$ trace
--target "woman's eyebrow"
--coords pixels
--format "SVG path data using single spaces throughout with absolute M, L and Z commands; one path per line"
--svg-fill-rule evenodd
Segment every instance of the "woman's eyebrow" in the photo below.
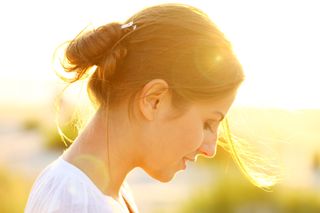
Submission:
M 225 116 L 222 112 L 218 111 L 214 111 L 211 113 L 219 114 L 221 117 L 219 121 L 222 121 L 223 120 Z

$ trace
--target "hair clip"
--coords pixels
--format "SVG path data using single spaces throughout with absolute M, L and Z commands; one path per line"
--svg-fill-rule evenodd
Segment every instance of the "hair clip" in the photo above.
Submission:
M 136 25 L 133 25 L 133 21 L 130 22 L 126 24 L 121 25 L 121 29 L 123 29 L 133 26 L 133 30 L 137 29 L 136 28 Z

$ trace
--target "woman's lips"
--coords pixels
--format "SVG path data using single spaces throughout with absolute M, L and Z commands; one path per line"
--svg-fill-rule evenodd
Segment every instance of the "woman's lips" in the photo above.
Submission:
M 183 161 L 184 165 L 183 163 L 183 168 L 185 171 L 186 167 L 186 160 L 184 158 Z
M 185 160 L 189 160 L 190 161 L 195 162 L 195 159 L 191 159 L 191 158 L 184 157 Z
M 183 159 L 184 165 L 183 169 L 186 169 L 186 162 L 189 161 L 195 162 L 195 159 L 192 159 L 184 157 Z

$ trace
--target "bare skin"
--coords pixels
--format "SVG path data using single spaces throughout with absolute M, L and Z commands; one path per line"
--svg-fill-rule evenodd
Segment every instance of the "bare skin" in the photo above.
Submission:
M 125 135 L 121 134 L 123 129 L 128 129 L 123 123 L 119 122 L 115 123 L 111 118 L 109 121 L 109 151 L 109 157 L 111 170 L 109 167 L 108 163 L 106 127 L 107 128 L 104 112 L 98 111 L 74 142 L 63 154 L 63 158 L 76 166 L 86 173 L 99 189 L 105 194 L 112 197 L 116 200 L 120 201 L 121 197 L 119 193 L 122 184 L 126 176 L 133 168 L 137 166 L 135 162 L 135 158 L 133 154 L 134 150 L 127 145 L 132 137 L 130 138 L 131 134 L 127 130 Z M 110 118 L 113 117 L 114 113 L 109 113 Z M 109 170 L 113 173 L 108 174 Z M 116 169 L 112 169 L 113 165 Z M 120 121 L 119 116 L 117 120 Z
M 136 167 L 141 167 L 151 176 L 163 182 L 171 180 L 175 172 L 179 170 L 183 164 L 182 157 L 187 157 L 193 160 L 199 154 L 207 153 L 208 157 L 214 156 L 216 147 L 216 131 L 203 130 L 203 124 L 207 117 L 218 121 L 221 117 L 217 114 L 212 114 L 213 105 L 200 105 L 190 109 L 185 116 L 175 120 L 171 118 L 174 113 L 171 103 L 170 95 L 167 91 L 168 86 L 166 82 L 160 79 L 155 79 L 146 84 L 139 95 L 140 99 L 135 102 L 134 110 L 137 120 L 134 124 L 129 121 L 126 104 L 109 111 L 109 125 L 108 136 L 106 131 L 107 127 L 107 117 L 103 109 L 99 109 L 71 146 L 63 153 L 63 159 L 71 163 L 83 171 L 104 194 L 112 197 L 120 203 L 124 204 L 123 199 L 120 193 L 120 189 L 128 173 Z M 234 99 L 234 95 L 232 95 L 221 102 L 214 103 L 215 108 L 224 114 L 226 114 Z

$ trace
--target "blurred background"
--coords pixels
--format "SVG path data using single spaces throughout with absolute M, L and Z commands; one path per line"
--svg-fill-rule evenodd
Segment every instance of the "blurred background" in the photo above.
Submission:
M 132 171 L 127 178 L 141 213 L 180 213 L 184 212 L 195 213 L 269 213 L 320 212 L 320 65 L 319 61 L 320 51 L 320 7 L 317 1 L 306 0 L 296 1 L 253 1 L 246 0 L 238 1 L 188 1 L 175 1 L 190 4 L 205 11 L 232 42 L 235 51 L 246 73 L 246 80 L 240 89 L 236 100 L 229 112 L 229 119 L 231 130 L 238 135 L 248 140 L 254 146 L 260 147 L 261 156 L 272 159 L 283 173 L 283 180 L 273 188 L 272 192 L 267 192 L 253 186 L 240 172 L 226 152 L 219 146 L 216 157 L 212 159 L 199 158 L 197 163 L 187 165 L 187 170 L 178 172 L 170 183 L 160 183 L 152 179 L 139 169 Z M 136 12 L 148 6 L 172 1 L 148 0 L 123 1 L 91 0 L 92 1 L 72 0 L 67 1 L 13 0 L 0 2 L 0 22 L 1 26 L 0 53 L 0 212 L 23 212 L 33 182 L 41 170 L 60 155 L 65 148 L 56 128 L 54 100 L 66 85 L 54 74 L 53 51 L 62 43 L 73 38 L 87 25 L 96 26 L 113 21 L 123 21 Z M 62 97 L 60 118 L 61 122 L 66 121 L 75 110 L 75 105 L 86 103 L 85 90 L 81 85 L 73 85 Z M 68 137 L 73 138 L 77 135 L 70 123 L 64 122 L 63 130 Z

